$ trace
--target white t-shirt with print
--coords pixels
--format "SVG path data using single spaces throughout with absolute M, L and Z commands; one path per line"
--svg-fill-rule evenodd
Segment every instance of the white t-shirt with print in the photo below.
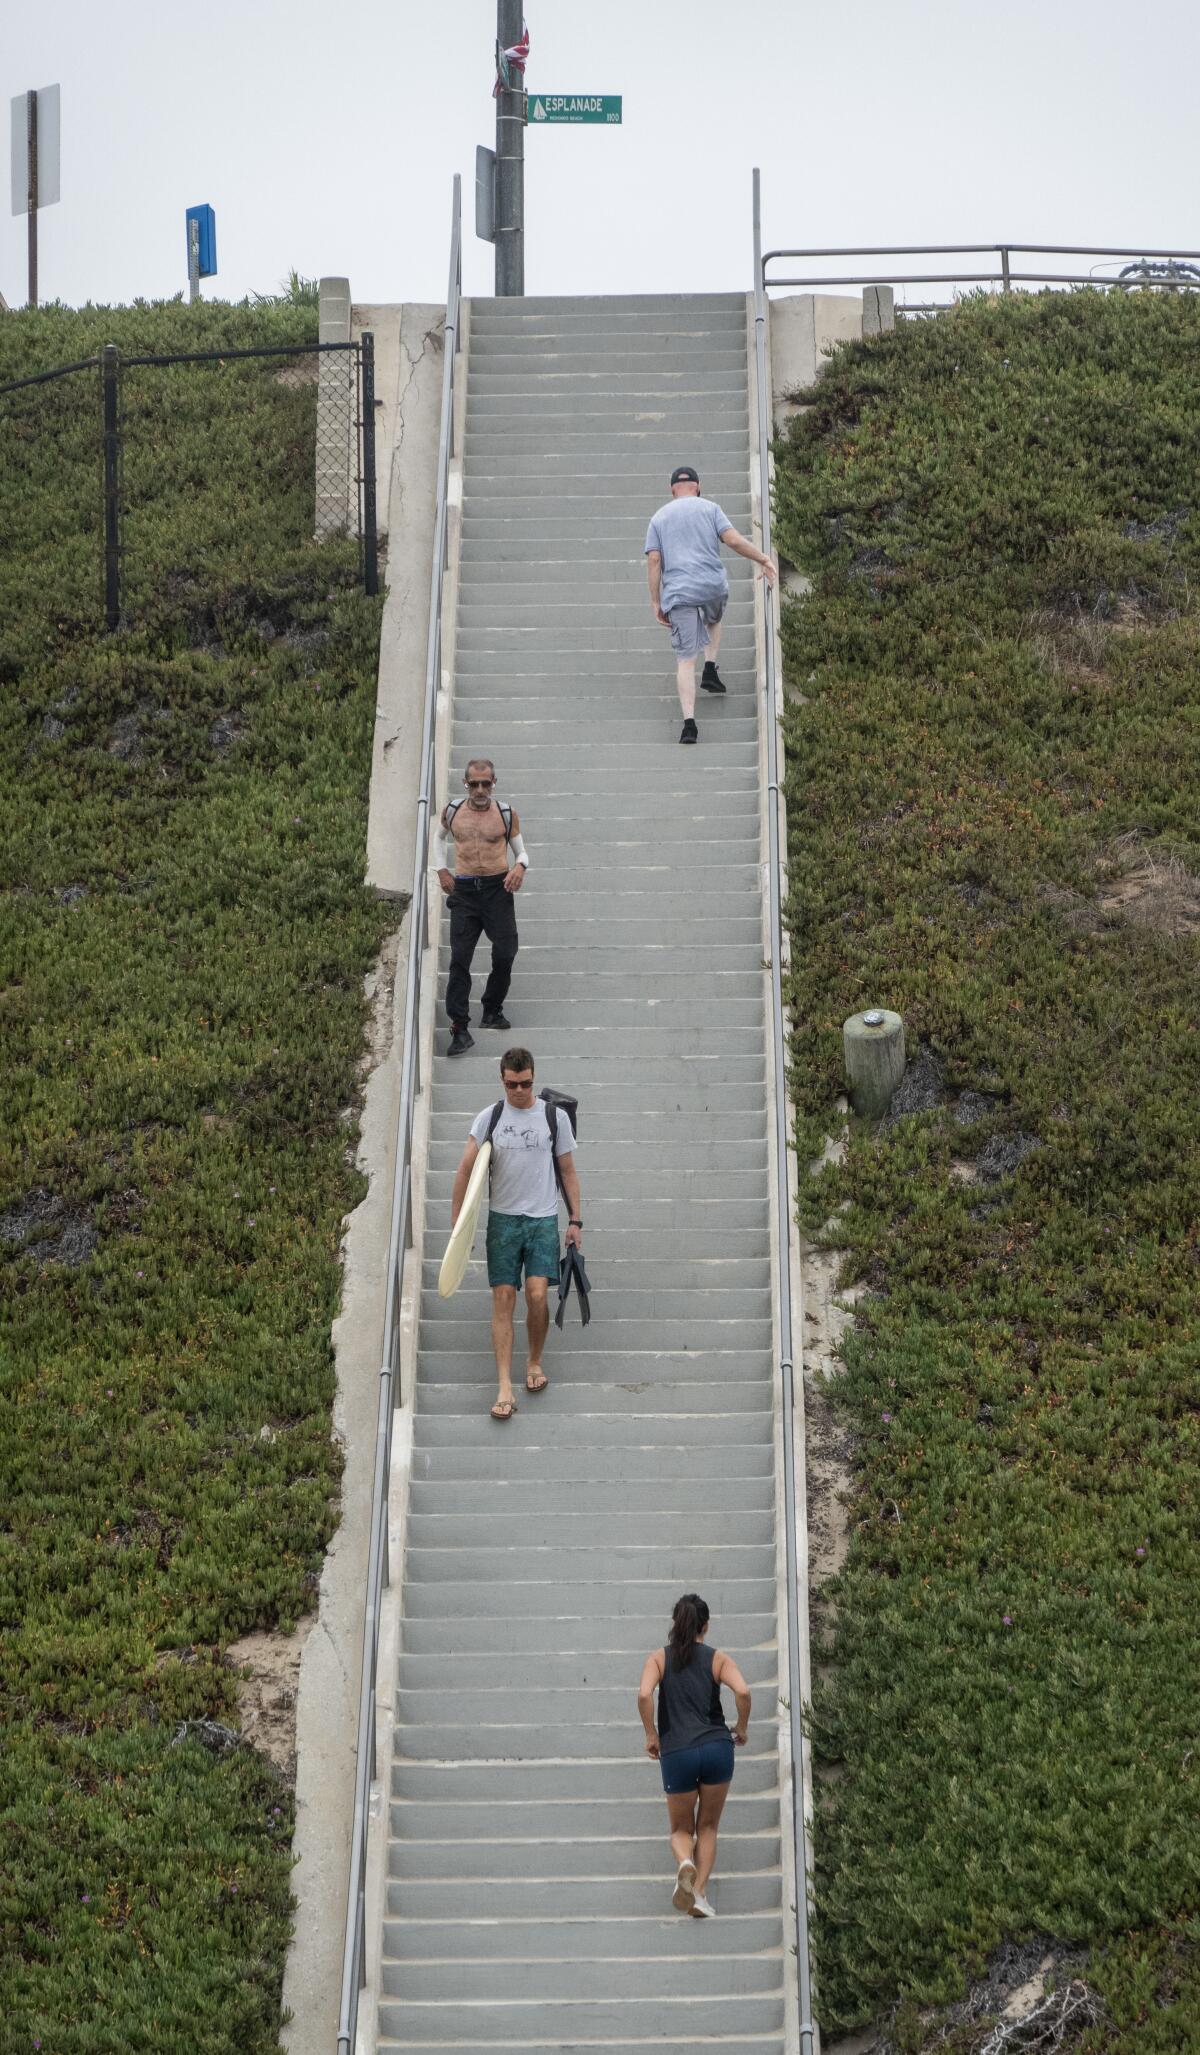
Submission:
M 545 1103 L 536 1099 L 530 1109 L 515 1109 L 507 1102 L 492 1136 L 493 1151 L 490 1204 L 492 1212 L 536 1218 L 558 1217 L 558 1191 L 551 1155 L 551 1131 Z M 560 1106 L 557 1110 L 557 1157 L 574 1153 L 576 1140 L 568 1114 Z M 493 1107 L 489 1104 L 473 1121 L 470 1133 L 479 1145 L 485 1141 Z

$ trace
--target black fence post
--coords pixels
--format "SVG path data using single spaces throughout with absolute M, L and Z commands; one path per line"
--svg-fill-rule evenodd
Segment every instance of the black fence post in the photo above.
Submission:
M 362 431 L 364 588 L 369 597 L 378 593 L 378 561 L 375 408 L 374 333 L 366 330 L 361 336 L 361 369 Z
M 103 347 L 101 366 L 103 423 L 104 595 L 106 629 L 111 632 L 120 627 L 120 360 L 118 346 L 109 344 Z

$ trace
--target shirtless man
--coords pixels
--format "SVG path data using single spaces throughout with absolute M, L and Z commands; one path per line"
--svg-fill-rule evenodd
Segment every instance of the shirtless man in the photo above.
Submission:
M 447 804 L 435 835 L 435 860 L 450 912 L 450 965 L 445 999 L 452 1031 L 447 1054 L 456 1057 L 475 1045 L 469 1031 L 472 958 L 481 933 L 486 933 L 492 944 L 491 970 L 483 993 L 481 1027 L 508 1031 L 510 1023 L 502 1011 L 518 946 L 514 899 L 529 866 L 517 813 L 512 809 L 507 832 L 503 812 L 494 797 L 495 769 L 490 759 L 471 759 L 463 777 L 468 799 Z M 510 844 L 514 861 L 509 866 L 508 851 Z

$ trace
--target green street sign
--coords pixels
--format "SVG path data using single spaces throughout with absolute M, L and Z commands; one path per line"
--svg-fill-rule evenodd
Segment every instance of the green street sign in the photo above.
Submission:
M 557 124 L 620 124 L 622 120 L 622 96 L 537 94 L 528 95 L 528 122 L 532 125 Z

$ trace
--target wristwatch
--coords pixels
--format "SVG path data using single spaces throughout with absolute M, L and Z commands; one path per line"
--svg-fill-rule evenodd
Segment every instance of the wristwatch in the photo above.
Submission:
M 570 1218 L 568 1224 L 570 1226 L 575 1226 L 581 1229 L 583 1224 L 582 1219 L 574 1218 Z

